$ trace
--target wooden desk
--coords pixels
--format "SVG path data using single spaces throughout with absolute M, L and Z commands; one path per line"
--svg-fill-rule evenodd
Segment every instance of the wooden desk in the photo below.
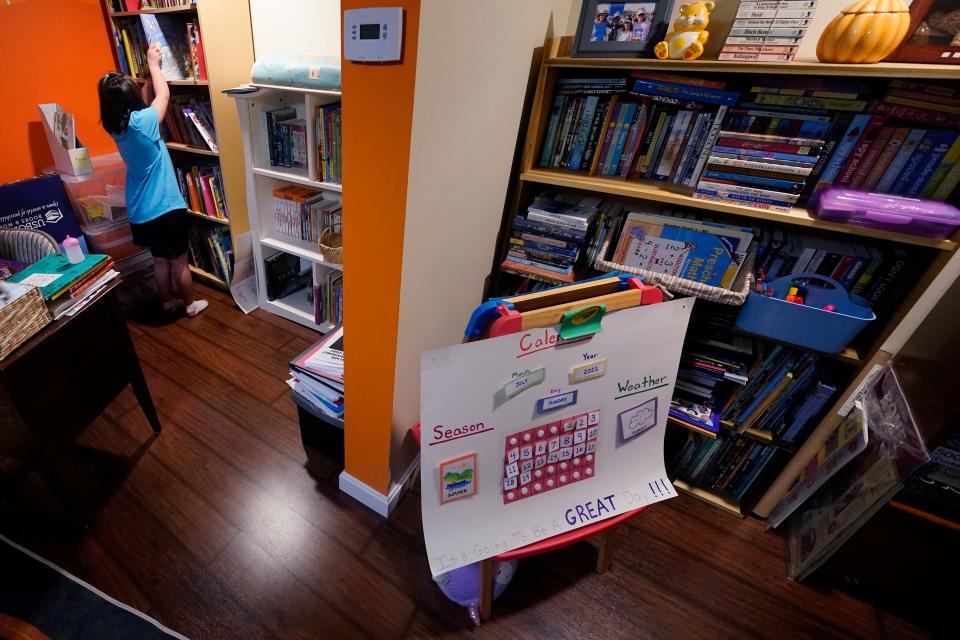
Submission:
M 116 279 L 86 307 L 75 315 L 52 322 L 0 362 L 0 456 L 39 463 L 53 489 L 61 493 L 49 463 L 58 450 L 73 442 L 103 411 L 127 385 L 131 386 L 155 434 L 160 434 L 161 426 L 116 295 Z

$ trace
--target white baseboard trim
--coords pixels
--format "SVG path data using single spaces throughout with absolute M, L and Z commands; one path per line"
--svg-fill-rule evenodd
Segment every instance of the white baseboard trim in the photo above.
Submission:
M 402 475 L 398 482 L 392 483 L 387 495 L 382 494 L 344 471 L 339 476 L 339 489 L 373 511 L 384 517 L 388 517 L 408 488 L 415 473 L 419 469 L 420 459 L 419 453 Z

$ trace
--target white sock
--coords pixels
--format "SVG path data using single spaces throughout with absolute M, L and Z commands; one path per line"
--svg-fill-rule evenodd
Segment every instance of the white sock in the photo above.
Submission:
M 208 307 L 208 301 L 201 299 L 197 300 L 194 300 L 191 304 L 186 307 L 186 315 L 189 317 L 195 317 L 203 311 Z

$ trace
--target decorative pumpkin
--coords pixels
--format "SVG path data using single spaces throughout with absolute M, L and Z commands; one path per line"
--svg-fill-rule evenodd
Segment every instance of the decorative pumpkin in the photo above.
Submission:
M 860 0 L 846 8 L 828 24 L 819 39 L 816 52 L 817 58 L 822 62 L 847 63 L 876 63 L 895 51 L 905 36 L 910 25 L 910 17 L 908 5 L 902 0 Z

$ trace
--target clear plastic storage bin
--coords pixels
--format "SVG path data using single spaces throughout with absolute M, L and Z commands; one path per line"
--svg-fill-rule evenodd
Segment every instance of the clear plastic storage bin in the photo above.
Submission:
M 126 220 L 92 225 L 82 225 L 81 228 L 88 243 L 90 252 L 110 255 L 115 260 L 121 260 L 143 249 L 134 245 L 130 226 Z
M 82 200 L 95 196 L 106 196 L 116 192 L 115 188 L 108 191 L 108 186 L 119 188 L 119 193 L 123 193 L 125 186 L 126 168 L 119 153 L 113 153 L 92 158 L 93 171 L 90 175 L 76 176 L 60 173 L 61 178 L 64 184 L 68 197 L 81 225 L 87 226 L 103 224 L 103 221 L 89 218 Z M 51 166 L 41 170 L 45 174 L 58 173 L 55 167 Z

